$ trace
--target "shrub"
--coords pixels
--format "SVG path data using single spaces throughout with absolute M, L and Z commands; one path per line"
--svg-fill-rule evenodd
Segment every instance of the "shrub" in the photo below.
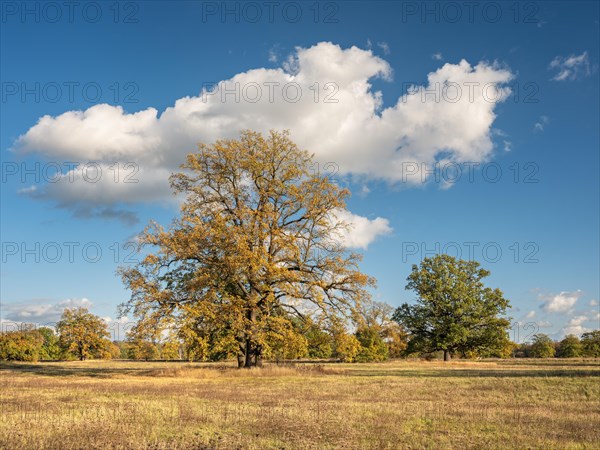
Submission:
M 0 333 L 0 359 L 12 361 L 38 361 L 40 358 L 40 354 L 44 341 L 43 335 L 37 330 L 23 330 L 21 331 L 13 331 Z
M 56 334 L 51 328 L 46 327 L 42 327 L 37 330 L 41 335 L 43 339 L 43 343 L 39 355 L 41 360 L 55 360 L 60 359 L 61 353 L 58 336 Z
M 335 347 L 334 352 L 334 357 L 338 358 L 340 361 L 347 362 L 354 362 L 361 349 L 361 345 L 357 338 L 353 335 L 350 335 L 346 333 L 337 333 L 334 337 L 334 343 Z
M 531 357 L 538 358 L 550 358 L 555 356 L 555 349 L 554 342 L 547 335 L 543 334 L 534 335 L 530 353 Z
M 583 353 L 583 346 L 581 342 L 577 336 L 571 334 L 566 336 L 558 345 L 556 356 L 565 358 L 574 357 L 581 357 Z
M 376 328 L 372 327 L 363 327 L 358 329 L 355 335 L 360 344 L 360 348 L 356 358 L 356 362 L 364 362 L 383 361 L 388 358 L 388 347 Z
M 151 360 L 158 359 L 159 355 L 159 351 L 156 345 L 150 341 L 142 340 L 136 340 L 128 343 L 128 358 L 136 360 Z
M 583 355 L 589 357 L 600 357 L 600 330 L 594 330 L 596 331 L 587 332 L 582 334 L 581 342 L 582 346 Z

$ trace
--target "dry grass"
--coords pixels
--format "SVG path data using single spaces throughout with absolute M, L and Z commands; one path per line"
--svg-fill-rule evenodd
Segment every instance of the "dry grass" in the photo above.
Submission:
M 444 448 L 600 448 L 600 369 L 598 360 L 540 360 L 536 361 L 427 362 L 404 361 L 380 364 L 307 364 L 292 366 L 269 365 L 263 369 L 237 370 L 232 365 L 114 361 L 2 364 L 0 375 L 0 448 L 13 449 L 264 449 L 316 449 L 339 448 L 351 449 Z

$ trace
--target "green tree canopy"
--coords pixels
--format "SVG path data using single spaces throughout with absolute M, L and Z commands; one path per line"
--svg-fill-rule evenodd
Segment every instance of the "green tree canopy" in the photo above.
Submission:
M 581 357 L 583 353 L 583 346 L 579 338 L 572 334 L 566 336 L 558 345 L 556 356 L 565 358 L 574 357 Z
M 410 336 L 408 352 L 427 352 L 444 351 L 444 360 L 449 360 L 452 353 L 487 352 L 496 348 L 503 348 L 508 338 L 507 330 L 510 325 L 509 321 L 504 315 L 510 303 L 500 290 L 486 287 L 482 280 L 491 273 L 481 268 L 478 262 L 460 260 L 444 254 L 429 258 L 425 258 L 419 266 L 413 265 L 406 288 L 414 291 L 418 296 L 415 304 L 403 304 L 394 312 L 394 319 L 408 331 Z
M 600 330 L 596 330 L 588 332 L 582 334 L 581 341 L 583 349 L 583 355 L 589 357 L 600 357 Z
M 554 341 L 547 335 L 542 333 L 538 333 L 533 336 L 533 341 L 530 350 L 530 356 L 536 358 L 551 358 L 555 356 L 555 348 Z
M 59 344 L 58 337 L 53 329 L 46 327 L 42 327 L 37 330 L 43 337 L 43 342 L 42 346 L 40 350 L 40 359 L 45 360 L 55 360 L 60 359 L 61 354 L 61 350 Z
M 305 320 L 301 323 L 302 333 L 307 342 L 307 351 L 308 357 L 322 359 L 331 357 L 333 352 L 333 341 L 332 337 L 325 329 L 325 325 L 322 323 L 316 322 L 311 318 L 307 316 L 307 320 Z

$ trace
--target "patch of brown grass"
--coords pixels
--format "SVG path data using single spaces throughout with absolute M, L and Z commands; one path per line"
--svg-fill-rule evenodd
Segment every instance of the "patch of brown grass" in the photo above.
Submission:
M 267 365 L 260 369 L 237 369 L 230 364 L 220 364 L 108 361 L 0 365 L 0 448 L 13 449 L 249 449 L 284 449 L 513 448 L 598 448 L 600 415 L 600 370 L 597 360 L 542 365 L 496 361 L 474 362 L 455 361 L 450 363 L 406 361 L 374 364 L 321 364 Z
M 239 369 L 226 365 L 216 365 L 208 367 L 199 367 L 192 365 L 188 365 L 180 367 L 168 367 L 149 370 L 142 375 L 154 377 L 187 378 L 205 379 L 226 378 L 248 378 L 283 377 L 308 376 L 334 374 L 338 375 L 344 373 L 344 369 L 337 369 L 333 367 L 327 367 L 323 364 L 289 364 L 285 365 L 268 364 L 259 368 L 255 367 L 247 369 Z

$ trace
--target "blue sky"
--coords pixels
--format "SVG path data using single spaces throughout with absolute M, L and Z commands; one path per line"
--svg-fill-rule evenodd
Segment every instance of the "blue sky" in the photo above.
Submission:
M 114 272 L 118 266 L 136 258 L 127 244 L 152 219 L 167 225 L 177 212 L 177 204 L 166 189 L 166 179 L 197 143 L 237 135 L 242 128 L 288 128 L 298 144 L 314 153 L 321 170 L 337 170 L 338 181 L 352 189 L 348 217 L 357 225 L 347 244 L 364 252 L 363 270 L 379 279 L 374 298 L 396 305 L 414 298 L 404 287 L 412 265 L 438 251 L 478 260 L 492 272 L 488 284 L 502 289 L 511 301 L 513 322 L 534 323 L 534 328 L 515 325 L 514 338 L 521 341 L 535 329 L 557 337 L 599 327 L 599 90 L 599 11 L 598 2 L 478 2 L 472 9 L 459 2 L 281 2 L 271 10 L 267 2 L 144 2 L 81 2 L 70 10 L 60 2 L 3 2 L 1 24 L 1 79 L 2 235 L 1 318 L 5 321 L 53 322 L 65 306 L 83 304 L 102 317 L 116 318 L 116 306 L 129 297 Z M 201 91 L 218 82 L 220 91 Z

